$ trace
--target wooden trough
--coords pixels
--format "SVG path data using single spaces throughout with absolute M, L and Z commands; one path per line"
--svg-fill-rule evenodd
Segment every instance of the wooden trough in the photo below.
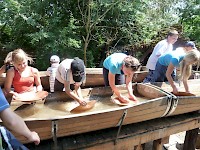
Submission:
M 200 93 L 199 89 L 200 85 L 200 79 L 191 79 L 187 81 L 190 89 L 190 93 L 194 94 L 196 96 L 173 96 L 172 107 L 171 105 L 171 110 L 168 115 L 169 116 L 171 116 L 186 113 L 199 110 L 200 108 Z M 171 86 L 167 83 L 163 82 L 159 82 L 155 83 L 151 83 L 159 87 L 159 89 L 170 93 L 172 90 Z M 175 83 L 176 85 L 180 90 L 181 91 L 185 91 L 184 88 L 183 84 L 179 85 L 179 83 Z
M 109 87 L 87 88 L 82 91 L 85 98 L 89 100 L 97 100 L 95 107 L 90 110 L 89 111 L 77 114 L 70 113 L 70 110 L 78 105 L 75 101 L 70 99 L 65 92 L 58 92 L 49 94 L 45 101 L 33 104 L 25 104 L 18 102 L 11 102 L 11 109 L 15 110 L 16 113 L 23 118 L 30 129 L 35 131 L 39 133 L 41 140 L 60 137 L 78 134 L 97 130 L 129 124 L 143 121 L 161 117 L 165 116 L 168 112 L 171 104 L 170 99 L 171 101 L 170 95 L 162 91 L 148 85 L 138 83 L 133 85 L 134 93 L 137 97 L 139 101 L 137 104 L 130 102 L 130 104 L 126 106 L 120 106 L 111 102 L 112 91 Z M 124 85 L 118 87 L 123 94 L 127 96 L 127 91 Z M 18 138 L 24 142 L 26 142 L 26 140 L 20 136 L 16 135 Z

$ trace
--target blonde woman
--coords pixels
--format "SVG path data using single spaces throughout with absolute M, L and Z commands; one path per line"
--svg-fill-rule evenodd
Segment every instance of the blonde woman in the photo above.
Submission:
M 34 90 L 34 85 L 36 85 L 36 91 L 34 92 L 41 91 L 42 91 L 42 87 L 39 73 L 38 69 L 28 66 L 28 62 L 32 63 L 33 61 L 33 59 L 21 49 L 17 49 L 12 52 L 12 63 L 14 67 L 9 69 L 9 70 L 7 71 L 6 78 L 4 85 L 5 94 L 11 93 L 12 95 L 13 93 L 13 99 L 14 99 L 19 96 L 19 94 L 27 92 L 33 92 Z M 12 85 L 14 88 L 14 92 L 10 90 Z
M 168 81 L 170 84 L 173 90 L 173 93 L 178 93 L 178 89 L 174 83 L 173 79 L 175 76 L 175 74 L 173 74 L 173 70 L 174 71 L 176 67 L 180 67 L 180 78 L 183 82 L 184 86 L 186 92 L 189 92 L 189 87 L 187 81 L 191 73 L 192 65 L 196 63 L 200 60 L 200 53 L 198 50 L 194 49 L 185 53 L 185 52 L 178 51 L 174 51 L 167 53 L 159 58 L 157 63 L 156 66 L 155 71 L 153 75 L 153 82 L 163 82 L 166 76 Z

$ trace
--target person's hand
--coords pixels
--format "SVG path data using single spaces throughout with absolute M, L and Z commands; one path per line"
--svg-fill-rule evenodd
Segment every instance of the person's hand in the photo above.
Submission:
M 80 101 L 79 104 L 82 106 L 86 106 L 87 104 L 87 102 L 83 100 L 84 101 Z
M 174 87 L 173 89 L 173 93 L 176 94 L 178 93 L 178 91 L 177 87 Z
M 129 100 L 131 100 L 135 102 L 136 104 L 138 102 L 137 98 L 133 95 L 130 95 L 129 98 Z
M 192 93 L 188 90 L 186 90 L 187 93 Z
M 126 96 L 121 96 L 119 97 L 118 97 L 120 102 L 123 103 L 129 103 L 128 99 L 129 100 Z
M 36 88 L 37 92 L 39 91 L 43 91 L 43 89 L 42 85 L 37 86 L 37 90 Z
M 36 143 L 34 144 L 37 145 L 40 143 L 40 138 L 38 134 L 34 131 L 32 131 L 30 137 L 28 137 L 28 141 Z
M 19 94 L 16 92 L 11 91 L 10 94 L 12 94 L 12 98 L 13 100 L 20 99 L 20 94 Z

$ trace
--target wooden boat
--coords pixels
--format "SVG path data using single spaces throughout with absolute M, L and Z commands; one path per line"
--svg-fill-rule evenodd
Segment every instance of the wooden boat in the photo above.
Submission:
M 173 96 L 173 102 L 171 110 L 168 115 L 169 116 L 177 115 L 200 110 L 200 89 L 199 91 L 200 83 L 200 79 L 191 79 L 187 81 L 189 82 L 188 83 L 190 88 L 190 92 L 196 96 Z M 163 82 L 152 83 L 160 88 L 159 89 L 170 93 L 172 90 L 171 86 L 167 83 Z M 185 91 L 183 84 L 176 83 L 176 84 L 180 91 Z
M 90 100 L 97 100 L 95 107 L 90 110 L 89 111 L 77 114 L 70 113 L 70 110 L 78 105 L 75 101 L 70 99 L 64 92 L 58 92 L 49 94 L 45 101 L 39 103 L 31 104 L 25 104 L 17 102 L 11 102 L 11 109 L 15 110 L 16 113 L 23 118 L 30 129 L 39 133 L 41 140 L 66 136 L 98 130 L 123 125 L 139 122 L 156 118 L 162 117 L 166 115 L 170 109 L 171 101 L 170 95 L 162 91 L 155 87 L 139 83 L 133 84 L 134 93 L 137 97 L 139 101 L 137 104 L 131 103 L 126 106 L 120 106 L 115 104 L 110 101 L 110 98 L 113 93 L 110 87 L 99 87 L 82 89 L 83 95 L 86 98 Z M 127 95 L 127 91 L 125 85 L 117 86 L 123 94 Z M 16 134 L 14 135 L 25 143 L 26 141 L 24 138 Z

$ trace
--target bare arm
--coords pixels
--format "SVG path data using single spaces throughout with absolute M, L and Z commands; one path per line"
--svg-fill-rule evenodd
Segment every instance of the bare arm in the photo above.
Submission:
M 115 81 L 115 74 L 113 74 L 109 71 L 108 77 L 109 83 L 110 86 L 114 93 L 116 94 L 120 101 L 125 103 L 128 101 L 126 100 L 127 98 L 122 95 L 117 87 L 116 88 Z
M 0 75 L 4 73 L 5 71 L 6 73 L 6 65 L 4 64 L 0 69 Z
M 42 91 L 43 88 L 42 87 L 40 76 L 38 69 L 34 68 L 33 67 L 34 77 L 37 91 Z
M 11 88 L 14 76 L 14 69 L 12 68 L 7 71 L 5 80 L 4 85 L 4 90 L 6 94 L 10 92 L 11 90 Z
M 122 96 L 115 84 L 115 74 L 112 74 L 109 70 L 108 78 L 109 84 L 114 93 L 120 98 L 121 96 L 122 98 Z
M 64 83 L 65 91 L 71 98 L 75 100 L 81 105 L 87 105 L 87 103 L 83 100 L 82 93 L 81 96 L 74 93 L 70 88 L 70 82 L 69 81 L 65 81 Z M 80 92 L 77 94 L 80 94 L 81 91 L 77 91 Z M 78 89 L 76 90 L 80 90 L 82 89 Z
M 129 96 L 129 99 L 134 100 L 136 100 L 136 98 L 133 93 L 132 84 L 133 72 L 132 74 L 126 77 L 126 84 Z
M 187 83 L 188 80 L 187 79 L 183 79 L 183 81 L 184 87 L 186 92 L 190 92 L 189 90 L 188 81 Z
M 175 67 L 174 66 L 171 62 L 168 67 L 166 72 L 166 76 L 168 80 L 168 81 L 173 89 L 173 92 L 176 93 L 178 92 L 178 90 L 175 84 L 174 83 L 173 79 L 171 75 Z
M 9 129 L 12 131 L 13 131 L 25 137 L 26 137 L 29 142 L 34 142 L 37 146 L 40 142 L 40 139 L 37 133 L 35 132 L 31 132 L 28 128 L 25 123 L 22 119 L 22 118 L 17 115 L 12 111 L 10 110 L 12 109 L 8 108 L 6 109 L 1 112 L 0 111 L 0 116 L 2 120 L 4 125 Z
M 77 94 L 80 99 L 84 99 L 83 98 L 80 85 L 75 85 L 75 90 Z

